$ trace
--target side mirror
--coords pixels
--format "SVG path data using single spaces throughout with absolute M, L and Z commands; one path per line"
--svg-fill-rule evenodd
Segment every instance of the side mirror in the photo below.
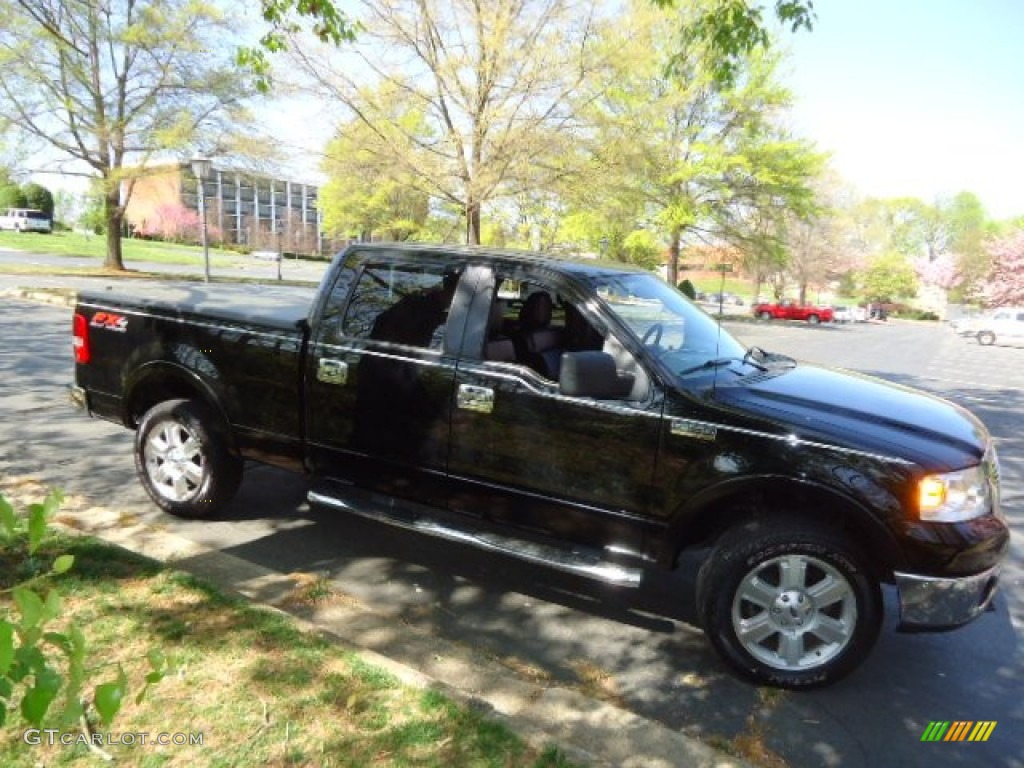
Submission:
M 560 373 L 560 394 L 573 397 L 589 397 L 597 399 L 625 399 L 633 389 L 634 378 L 632 374 L 621 374 L 617 371 L 615 361 L 612 355 L 599 351 L 563 352 Z

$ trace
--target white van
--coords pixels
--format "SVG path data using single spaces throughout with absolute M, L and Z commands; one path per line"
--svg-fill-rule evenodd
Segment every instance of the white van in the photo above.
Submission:
M 22 208 L 8 208 L 5 215 L 0 215 L 0 230 L 13 230 L 19 232 L 43 232 L 48 233 L 52 231 L 52 220 L 42 210 Z
M 989 314 L 976 320 L 973 326 L 975 336 L 981 345 L 991 345 L 997 342 L 1009 344 L 1024 344 L 1024 308 L 1014 307 L 1003 307 L 993 311 Z

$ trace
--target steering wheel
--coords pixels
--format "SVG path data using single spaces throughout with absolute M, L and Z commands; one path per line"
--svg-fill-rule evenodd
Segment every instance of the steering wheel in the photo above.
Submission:
M 653 323 L 647 330 L 642 337 L 641 342 L 645 347 L 649 346 L 660 347 L 660 343 L 663 335 L 664 329 L 662 323 Z

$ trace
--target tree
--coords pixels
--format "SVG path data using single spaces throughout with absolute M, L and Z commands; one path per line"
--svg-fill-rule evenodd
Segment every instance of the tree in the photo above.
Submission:
M 53 194 L 47 188 L 35 183 L 25 184 L 22 189 L 25 197 L 25 207 L 37 209 L 43 211 L 46 215 L 52 219 L 55 205 Z
M 361 120 L 353 119 L 340 126 L 337 135 L 327 146 L 322 168 L 329 179 L 320 191 L 318 200 L 323 213 L 323 223 L 327 232 L 340 237 L 356 235 L 368 240 L 375 234 L 382 234 L 387 240 L 402 241 L 415 237 L 425 225 L 430 209 L 429 195 L 417 188 L 415 177 L 405 171 L 400 163 L 386 153 L 376 140 L 376 133 Z M 408 123 L 413 120 L 423 121 L 411 110 L 403 115 L 393 111 L 394 119 Z M 399 94 L 395 94 L 391 105 L 398 110 L 404 109 Z
M 505 0 L 483 3 L 472 0 L 380 0 L 365 4 L 358 40 L 336 66 L 328 66 L 325 55 L 296 51 L 299 60 L 330 97 L 341 102 L 366 129 L 360 134 L 362 152 L 384 160 L 374 177 L 407 185 L 435 199 L 458 207 L 465 217 L 467 243 L 480 243 L 482 207 L 499 198 L 513 199 L 520 191 L 545 187 L 559 172 L 558 158 L 565 153 L 563 129 L 570 123 L 569 97 L 587 75 L 591 12 L 566 0 Z
M 962 282 L 962 276 L 956 259 L 951 253 L 944 253 L 931 260 L 927 256 L 913 260 L 911 264 L 922 284 L 947 291 Z
M 807 184 L 820 167 L 821 159 L 808 143 L 789 137 L 779 118 L 790 103 L 790 94 L 775 81 L 776 58 L 756 53 L 744 58 L 744 68 L 727 87 L 720 86 L 702 48 L 694 45 L 665 72 L 663 51 L 670 49 L 676 22 L 643 6 L 636 6 L 625 21 L 619 20 L 603 28 L 602 57 L 605 69 L 590 90 L 577 93 L 585 125 L 589 126 L 592 182 L 584 185 L 606 201 L 602 204 L 637 206 L 641 215 L 664 232 L 669 251 L 668 280 L 675 285 L 684 237 L 726 238 L 742 229 L 754 210 L 771 207 L 786 208 L 803 215 L 809 211 L 814 197 Z
M 765 25 L 763 3 L 746 0 L 712 0 L 702 4 L 695 17 L 684 17 L 679 27 L 679 47 L 681 52 L 674 55 L 670 61 L 670 67 L 676 67 L 685 57 L 685 51 L 695 44 L 703 44 L 709 51 L 709 62 L 712 74 L 717 83 L 727 86 L 733 84 L 744 68 L 745 58 L 759 49 L 766 50 L 770 48 L 772 39 Z M 793 32 L 803 29 L 811 30 L 815 19 L 812 0 L 775 0 L 774 11 L 776 18 Z M 679 4 L 678 0 L 652 0 L 653 4 L 665 8 L 676 8 Z
M 981 294 L 988 306 L 1024 306 L 1024 227 L 1003 236 L 988 241 L 985 245 L 985 250 L 991 260 L 991 269 L 981 286 Z
M 244 118 L 241 105 L 251 90 L 242 83 L 224 40 L 230 38 L 233 22 L 205 0 L 51 0 L 0 0 L 0 64 L 5 74 L 0 80 L 0 120 L 6 118 L 22 133 L 78 163 L 82 174 L 97 178 L 101 182 L 107 237 L 106 268 L 124 269 L 120 240 L 125 209 L 134 184 L 125 166 L 144 163 L 155 150 L 183 150 L 193 144 L 200 128 L 210 150 Z
M 13 182 L 8 183 L 0 186 L 0 210 L 6 211 L 9 207 L 22 208 L 27 207 L 27 203 L 25 194 L 22 188 Z
M 917 281 L 913 268 L 901 253 L 888 253 L 873 258 L 861 276 L 861 289 L 868 299 L 872 301 L 887 302 L 897 298 L 908 298 L 916 295 Z
M 704 3 L 697 17 L 685 17 L 679 29 L 679 48 L 684 51 L 694 44 L 704 44 L 712 54 L 712 68 L 717 83 L 730 85 L 742 68 L 742 58 L 758 49 L 768 49 L 773 41 L 766 28 L 763 3 L 746 0 L 712 0 Z M 262 48 L 243 48 L 239 53 L 239 61 L 258 73 L 261 91 L 269 89 L 269 64 L 266 53 L 287 50 L 289 36 L 301 28 L 300 20 L 312 20 L 312 32 L 323 42 L 335 45 L 354 40 L 358 26 L 330 0 L 260 0 L 263 17 L 270 25 L 270 29 L 261 40 Z M 815 19 L 812 0 L 774 0 L 774 15 L 779 22 L 795 33 L 801 29 L 811 30 Z M 676 8 L 679 0 L 651 0 L 652 5 L 664 9 Z M 670 68 L 682 57 L 677 55 L 667 62 Z

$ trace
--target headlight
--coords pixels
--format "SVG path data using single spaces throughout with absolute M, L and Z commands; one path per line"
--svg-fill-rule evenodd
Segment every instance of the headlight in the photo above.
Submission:
M 918 483 L 919 514 L 920 520 L 934 522 L 961 522 L 981 516 L 991 509 L 990 486 L 984 464 L 947 474 L 926 475 Z

